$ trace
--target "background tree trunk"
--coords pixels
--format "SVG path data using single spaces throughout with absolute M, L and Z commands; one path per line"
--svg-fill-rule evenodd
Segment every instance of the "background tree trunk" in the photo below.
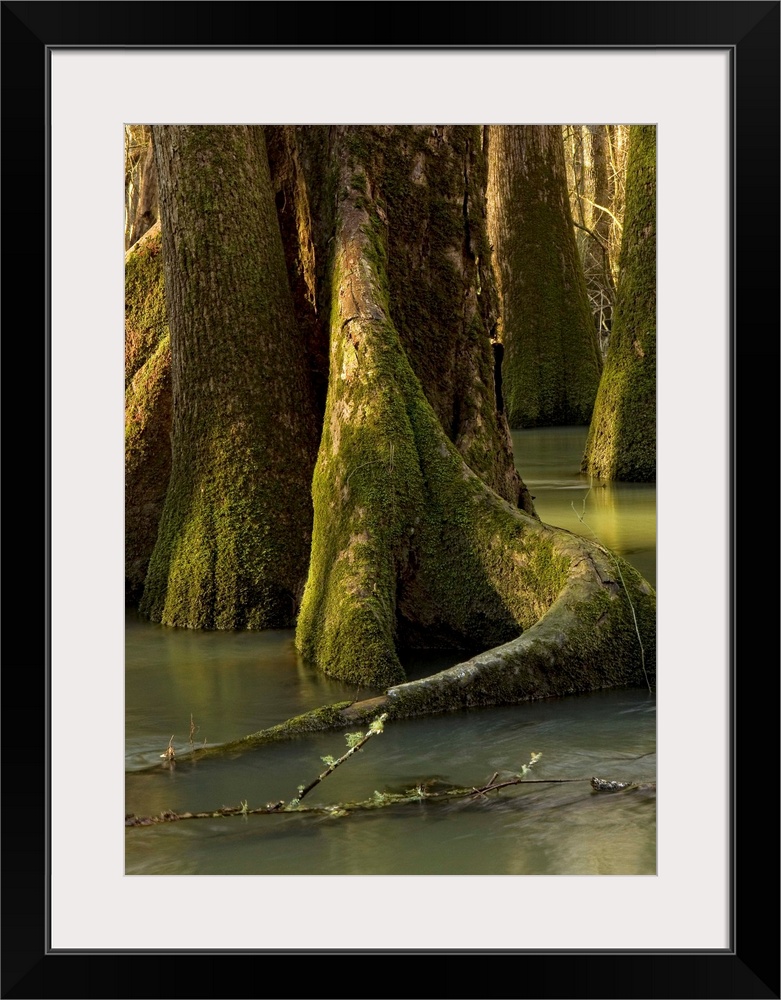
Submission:
M 514 428 L 589 423 L 601 373 L 601 360 L 582 269 L 574 236 L 567 186 L 561 126 L 488 125 L 488 226 L 501 302 L 500 336 L 504 344 L 503 391 L 509 425 Z
M 610 345 L 581 469 L 599 478 L 640 482 L 654 481 L 656 473 L 656 128 L 649 126 L 631 126 L 626 185 L 626 201 L 620 273 Z
M 135 244 L 159 219 L 159 211 L 157 173 L 152 146 L 150 125 L 125 125 L 125 246 L 126 250 Z
M 611 206 L 612 199 L 609 167 L 608 126 L 594 125 L 565 126 L 564 131 L 568 178 L 576 241 L 582 263 L 591 310 L 602 354 L 606 353 L 612 316 L 614 285 L 610 262 Z
M 624 202 L 628 125 L 570 125 L 563 128 L 569 192 L 577 245 L 583 265 L 592 314 L 598 334 L 601 354 L 606 357 L 615 298 L 615 286 L 618 274 Z
M 310 389 L 305 377 L 304 346 L 295 325 L 261 126 L 152 126 L 153 140 L 160 185 L 166 297 L 171 337 L 173 407 L 171 480 L 140 608 L 156 622 L 198 628 L 264 628 L 294 624 L 308 560 L 311 525 L 310 481 L 314 452 L 314 417 Z

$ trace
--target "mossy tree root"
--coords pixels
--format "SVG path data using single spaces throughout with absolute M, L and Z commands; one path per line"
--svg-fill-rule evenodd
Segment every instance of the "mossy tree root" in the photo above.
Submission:
M 388 714 L 393 718 L 432 714 L 480 705 L 512 704 L 612 687 L 650 685 L 655 681 L 655 593 L 648 583 L 626 563 L 621 564 L 624 586 L 616 569 L 616 558 L 595 544 L 561 530 L 556 532 L 556 550 L 569 549 L 571 561 L 568 581 L 553 605 L 534 625 L 517 638 L 434 675 L 390 688 L 386 693 Z

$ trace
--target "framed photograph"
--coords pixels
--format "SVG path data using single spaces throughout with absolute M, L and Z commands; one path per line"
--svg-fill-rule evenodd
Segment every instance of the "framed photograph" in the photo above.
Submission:
M 401 45 L 373 26 L 367 44 L 328 43 L 294 4 L 158 4 L 150 21 L 132 4 L 4 4 L 2 10 L 7 313 L 14 290 L 31 287 L 25 298 L 40 349 L 46 392 L 40 407 L 46 444 L 45 655 L 19 676 L 25 704 L 45 706 L 45 732 L 29 734 L 13 688 L 12 743 L 32 747 L 24 767 L 6 778 L 6 796 L 38 815 L 32 828 L 6 809 L 6 930 L 3 948 L 3 997 L 136 996 L 139 984 L 154 982 L 163 996 L 216 996 L 240 959 L 270 962 L 277 976 L 329 958 L 389 962 L 441 955 L 440 996 L 773 998 L 779 995 L 778 830 L 767 836 L 767 773 L 778 760 L 778 655 L 749 687 L 763 653 L 747 648 L 751 622 L 777 621 L 776 580 L 765 579 L 746 525 L 765 516 L 747 510 L 737 522 L 746 459 L 738 447 L 738 377 L 750 379 L 751 415 L 777 429 L 778 329 L 779 3 L 491 4 L 491 25 L 469 4 L 478 22 L 450 41 L 439 40 L 435 4 L 415 4 L 415 28 Z M 658 804 L 655 872 L 641 875 L 369 875 L 129 874 L 125 860 L 124 491 L 123 443 L 124 141 L 128 123 L 204 123 L 639 123 L 657 126 L 658 522 Z M 30 465 L 27 435 L 10 445 L 9 467 Z M 8 603 L 35 635 L 42 631 L 15 592 Z M 514 987 L 510 995 L 485 975 L 498 959 Z

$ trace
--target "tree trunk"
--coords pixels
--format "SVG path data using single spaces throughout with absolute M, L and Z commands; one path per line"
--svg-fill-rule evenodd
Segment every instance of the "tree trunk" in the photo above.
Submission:
M 220 629 L 285 627 L 294 624 L 307 567 L 311 526 L 310 482 L 314 450 L 313 405 L 305 377 L 304 348 L 294 321 L 261 126 L 152 126 L 153 140 L 160 184 L 166 296 L 171 338 L 173 405 L 170 482 L 140 607 L 151 619 L 170 625 Z
M 587 152 L 584 176 L 583 196 L 587 208 L 585 224 L 588 230 L 579 232 L 581 253 L 588 294 L 603 356 L 607 348 L 611 323 L 614 292 L 609 255 L 611 221 L 611 196 L 610 177 L 608 168 L 607 125 L 583 125 L 584 145 Z
M 505 405 L 511 428 L 589 423 L 601 373 L 601 359 L 573 229 L 567 189 L 562 132 L 559 126 L 492 125 L 487 128 L 488 164 L 488 232 L 492 243 L 502 311 L 499 330 L 504 346 L 503 382 Z
M 149 561 L 156 542 L 158 526 L 168 486 L 171 463 L 170 440 L 171 413 L 170 341 L 164 297 L 161 226 L 157 223 L 126 253 L 125 268 L 125 594 L 127 605 L 137 606 L 142 594 Z
M 551 693 L 638 681 L 643 656 L 632 621 L 631 592 L 652 662 L 654 593 L 632 568 L 621 562 L 626 588 L 617 584 L 615 568 L 599 547 L 569 533 L 546 526 L 489 487 L 452 443 L 453 413 L 445 370 L 471 405 L 457 424 L 484 434 L 497 415 L 485 315 L 493 319 L 491 273 L 480 268 L 487 255 L 479 192 L 485 176 L 477 129 L 341 127 L 336 130 L 333 155 L 338 211 L 331 270 L 331 373 L 323 431 L 314 480 L 314 532 L 309 574 L 295 639 L 303 654 L 325 672 L 357 684 L 386 688 L 393 708 L 407 715 L 454 705 L 515 701 L 528 686 Z M 478 649 L 511 642 L 450 673 L 394 688 L 404 677 L 396 647 L 407 644 Z M 447 168 L 459 164 L 459 183 Z M 458 351 L 472 352 L 465 364 Z
M 151 139 L 151 125 L 125 125 L 125 192 L 126 196 L 125 209 L 125 246 L 126 250 L 135 244 L 159 219 L 158 189 L 157 174 Z
M 656 128 L 649 126 L 631 126 L 626 185 L 626 200 L 620 273 L 611 341 L 586 446 L 582 470 L 602 479 L 647 482 L 656 478 Z

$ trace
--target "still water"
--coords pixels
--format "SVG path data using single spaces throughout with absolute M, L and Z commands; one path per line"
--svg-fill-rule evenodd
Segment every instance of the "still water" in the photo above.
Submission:
M 482 784 L 497 771 L 516 771 L 535 753 L 542 753 L 525 784 L 470 800 L 424 801 L 341 817 L 290 814 L 200 819 L 126 830 L 125 871 L 130 875 L 648 875 L 656 872 L 656 801 L 651 791 L 599 795 L 590 791 L 590 777 L 643 782 L 656 780 L 656 700 L 646 689 L 630 689 L 548 700 L 528 705 L 461 712 L 435 718 L 394 722 L 306 797 L 306 806 L 369 799 L 375 791 L 400 791 L 429 780 L 468 786 Z M 167 763 L 160 759 L 171 737 L 178 752 L 194 743 L 218 744 L 256 731 L 323 704 L 356 697 L 356 690 L 314 674 L 296 655 L 292 630 L 246 633 L 196 632 L 150 624 L 129 610 L 126 621 L 126 812 L 142 816 L 163 812 L 209 811 L 247 801 L 250 808 L 295 797 L 296 789 L 323 771 L 322 755 L 340 756 L 346 748 L 343 732 L 319 733 L 226 758 Z M 655 487 L 630 484 L 593 485 L 577 472 L 587 428 L 526 430 L 513 435 L 516 459 L 543 521 L 597 536 L 633 563 L 655 584 Z M 411 677 L 443 668 L 456 660 L 431 656 L 407 660 Z M 545 779 L 578 779 L 546 785 Z

